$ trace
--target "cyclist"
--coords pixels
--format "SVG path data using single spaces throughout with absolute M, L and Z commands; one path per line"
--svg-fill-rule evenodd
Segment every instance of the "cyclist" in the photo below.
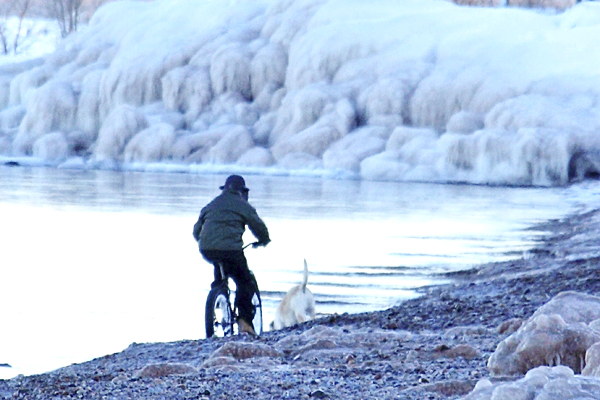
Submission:
M 222 193 L 202 209 L 193 230 L 193 235 L 199 245 L 200 252 L 205 259 L 214 265 L 214 273 L 215 279 L 211 286 L 216 287 L 222 279 L 218 263 L 222 264 L 226 274 L 232 278 L 236 285 L 236 297 L 235 302 L 239 316 L 238 321 L 239 331 L 256 335 L 251 323 L 254 317 L 255 309 L 252 303 L 252 297 L 257 289 L 255 279 L 249 268 L 242 248 L 243 244 L 242 236 L 247 225 L 258 241 L 257 245 L 267 245 L 270 241 L 268 229 L 255 210 L 248 202 L 248 189 L 243 178 L 238 175 L 230 175 L 221 187 Z

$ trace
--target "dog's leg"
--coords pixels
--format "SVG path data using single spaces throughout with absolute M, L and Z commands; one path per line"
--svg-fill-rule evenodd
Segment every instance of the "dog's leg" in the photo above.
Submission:
M 314 320 L 316 316 L 316 313 L 314 305 L 314 301 L 313 299 L 313 303 L 309 308 L 308 306 L 307 312 L 311 320 Z
M 307 284 L 308 280 L 308 271 L 306 259 L 304 259 L 304 263 L 303 280 L 301 287 L 302 288 L 302 292 L 305 293 L 306 291 Z

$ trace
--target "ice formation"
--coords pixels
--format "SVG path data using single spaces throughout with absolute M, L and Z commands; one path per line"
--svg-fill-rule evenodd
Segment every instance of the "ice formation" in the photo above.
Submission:
M 586 365 L 582 371 L 582 375 L 590 376 L 600 378 L 600 342 L 598 342 L 593 345 L 587 350 L 586 355 L 585 361 Z M 600 319 L 595 324 L 596 329 L 600 331 Z
M 467 4 L 500 6 L 493 8 L 461 6 L 444 0 L 327 0 L 129 1 L 109 2 L 98 10 L 86 29 L 64 40 L 55 52 L 40 62 L 0 67 L 0 157 L 34 157 L 52 165 L 72 165 L 75 158 L 84 160 L 86 168 L 115 168 L 156 163 L 190 166 L 197 164 L 225 164 L 237 168 L 317 169 L 372 180 L 462 181 L 476 183 L 553 186 L 600 175 L 600 46 L 600 2 L 583 2 L 573 5 L 571 0 L 541 1 L 564 11 L 552 12 L 517 7 L 532 1 L 456 1 Z
M 600 362 L 598 358 L 598 348 L 594 345 L 600 343 L 600 297 L 569 291 L 560 293 L 549 302 L 540 308 L 515 332 L 501 342 L 488 361 L 488 368 L 493 376 L 521 375 L 538 366 L 567 366 L 578 375 L 588 365 L 587 375 L 596 375 L 597 366 Z
M 527 399 L 546 400 L 571 399 L 600 400 L 600 380 L 577 375 L 568 367 L 563 366 L 549 367 L 542 366 L 531 370 L 521 379 L 513 382 L 502 382 L 494 384 L 489 380 L 485 379 L 478 382 L 473 392 L 463 398 L 463 400 L 506 400 Z

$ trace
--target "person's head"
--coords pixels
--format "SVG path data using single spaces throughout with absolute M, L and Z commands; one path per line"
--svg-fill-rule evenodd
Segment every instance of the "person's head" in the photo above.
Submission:
M 248 195 L 249 189 L 245 186 L 245 181 L 242 176 L 236 175 L 230 175 L 226 180 L 225 184 L 219 188 L 222 190 L 226 190 L 226 189 L 235 191 L 240 193 L 244 199 L 248 200 Z

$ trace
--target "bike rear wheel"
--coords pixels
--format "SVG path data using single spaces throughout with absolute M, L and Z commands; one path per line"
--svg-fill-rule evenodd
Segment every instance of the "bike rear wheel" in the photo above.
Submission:
M 220 285 L 211 289 L 207 298 L 205 309 L 205 323 L 206 337 L 209 338 L 215 336 L 221 337 L 233 335 L 233 327 L 234 319 L 232 313 L 229 297 L 229 290 L 222 285 Z

